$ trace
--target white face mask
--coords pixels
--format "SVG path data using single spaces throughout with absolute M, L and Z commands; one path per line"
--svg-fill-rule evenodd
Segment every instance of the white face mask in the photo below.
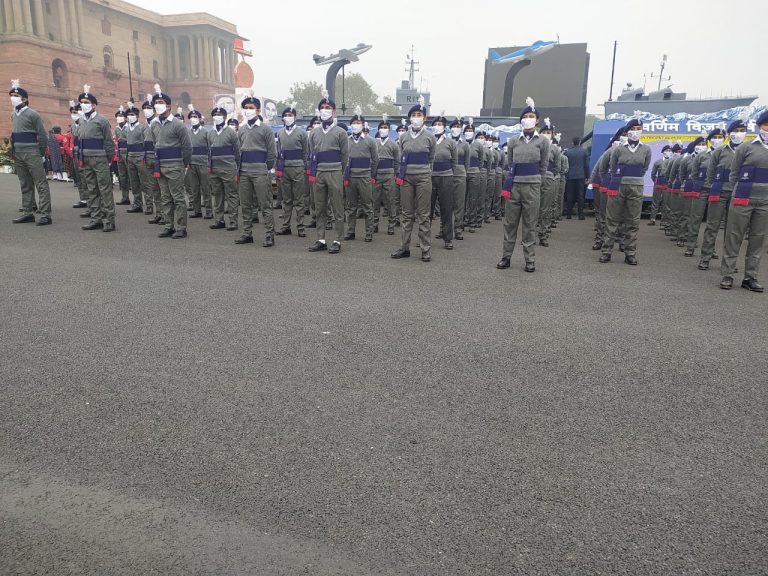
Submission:
M 127 116 L 127 121 L 131 124 L 132 124 L 136 123 L 138 119 L 136 115 L 131 115 Z
M 700 145 L 695 147 L 695 151 L 697 154 L 701 154 L 706 152 L 707 150 L 707 146 L 703 145 Z
M 71 114 L 71 120 L 75 122 L 79 120 L 80 118 L 79 114 Z
M 245 118 L 250 121 L 251 120 L 257 117 L 257 113 L 258 111 L 254 109 L 244 109 L 243 112 Z
M 710 141 L 714 149 L 718 149 L 722 147 L 724 143 L 724 139 L 722 138 L 714 138 Z
M 22 98 L 18 96 L 11 96 L 10 98 L 12 106 L 15 108 L 21 104 L 22 102 Z
M 469 141 L 473 140 L 474 136 L 474 132 L 468 131 L 469 132 L 465 132 L 464 136 L 467 141 Z
M 639 139 L 642 131 L 638 130 L 632 130 L 628 132 L 628 138 L 630 141 L 637 142 Z
M 316 124 L 313 124 L 313 129 L 316 128 L 320 127 L 322 125 L 318 123 L 314 123 Z
M 494 141 L 492 144 L 492 148 L 494 149 L 498 149 L 499 147 L 499 143 Z
M 229 128 L 236 132 L 238 129 L 238 127 L 234 125 L 229 125 Z
M 321 120 L 326 121 L 330 120 L 333 114 L 333 110 L 325 108 L 320 110 L 320 116 Z
M 155 112 L 159 115 L 163 115 L 167 110 L 167 105 L 163 102 L 164 103 L 157 102 L 159 103 L 154 104 L 154 108 Z
M 485 146 L 485 140 L 482 138 L 478 138 L 477 141 L 480 145 Z
M 625 145 L 623 144 L 627 144 L 628 140 L 628 137 L 626 136 L 620 136 L 620 144 Z
M 287 127 L 293 126 L 295 122 L 295 118 L 291 115 L 288 115 L 283 117 L 284 125 Z
M 200 122 L 200 119 L 196 117 L 192 117 L 190 120 L 190 124 L 194 127 L 199 126 Z
M 419 129 L 423 126 L 424 122 L 424 118 L 422 117 L 413 117 L 409 119 L 411 124 L 415 129 Z
M 154 115 L 154 110 L 149 108 L 145 108 L 144 110 L 143 108 L 143 113 L 146 119 L 151 119 Z
M 668 151 L 663 152 L 663 157 L 667 159 L 671 157 L 672 156 L 672 152 L 670 150 L 666 150 Z
M 760 129 L 759 132 L 759 136 L 763 144 L 768 144 L 768 131 Z
M 360 134 L 362 131 L 363 126 L 359 123 L 355 123 L 351 124 L 351 130 L 353 134 Z
M 527 117 L 522 119 L 521 120 L 521 125 L 524 130 L 530 130 L 534 128 L 536 124 L 536 119 L 534 118 Z
M 379 137 L 383 139 L 388 137 L 389 135 L 389 129 L 387 128 L 383 128 L 379 129 Z
M 224 117 L 222 116 L 216 115 L 218 116 L 213 116 L 213 120 L 216 126 L 219 126 L 223 124 L 224 122 Z
M 455 128 L 451 128 L 451 133 L 452 137 L 457 138 L 461 135 L 461 128 L 459 127 L 453 127 Z
M 745 132 L 733 132 L 729 134 L 730 140 L 735 144 L 740 144 L 744 141 L 746 134 Z
M 119 116 L 116 118 L 117 123 L 120 125 L 124 124 L 126 121 L 125 117 Z
M 92 112 L 93 108 L 92 104 L 88 103 L 81 103 L 81 109 L 84 114 L 88 114 Z
M 434 126 L 433 127 L 433 131 L 434 135 L 438 136 L 443 135 L 445 130 L 444 126 L 440 125 L 436 125 Z

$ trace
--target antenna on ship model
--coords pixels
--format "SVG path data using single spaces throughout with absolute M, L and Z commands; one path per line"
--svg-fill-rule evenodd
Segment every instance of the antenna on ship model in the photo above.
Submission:
M 662 61 L 660 65 L 660 71 L 657 76 L 651 73 L 651 78 L 658 77 L 658 86 L 657 90 L 661 90 L 661 84 L 663 80 L 667 81 L 671 80 L 671 75 L 665 78 L 663 75 L 666 65 L 668 56 L 664 53 Z

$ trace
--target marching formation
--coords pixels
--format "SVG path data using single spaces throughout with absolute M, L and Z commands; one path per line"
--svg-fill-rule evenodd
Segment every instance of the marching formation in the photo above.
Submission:
M 401 226 L 401 243 L 391 258 L 410 258 L 415 225 L 422 262 L 432 260 L 431 223 L 439 217 L 439 239 L 447 251 L 492 218 L 503 221 L 502 257 L 495 267 L 509 269 L 520 227 L 525 271 L 535 272 L 535 246 L 546 247 L 562 213 L 568 173 L 565 213 L 569 219 L 575 204 L 583 221 L 583 192 L 589 161 L 575 138 L 573 148 L 563 153 L 554 127 L 529 98 L 520 115 L 521 133 L 501 145 L 498 138 L 458 119 L 450 123 L 442 114 L 429 121 L 423 103 L 415 104 L 394 132 L 385 115 L 372 136 L 360 111 L 351 118 L 349 129 L 337 121 L 335 102 L 324 96 L 306 130 L 297 125 L 298 112 L 293 104 L 282 112 L 283 127 L 276 133 L 262 120 L 260 100 L 250 95 L 241 102 L 244 119 L 242 125 L 223 108 L 211 109 L 212 128 L 205 127 L 204 115 L 191 104 L 186 115 L 171 113 L 172 99 L 158 86 L 138 107 L 130 100 L 115 113 L 116 127 L 97 111 L 98 101 L 87 85 L 71 106 L 73 149 L 80 201 L 74 206 L 85 208 L 83 230 L 116 231 L 112 165 L 115 159 L 123 198 L 117 204 L 131 205 L 127 213 L 152 215 L 149 223 L 162 225 L 159 238 L 186 238 L 188 218 L 210 219 L 212 230 L 242 231 L 235 244 L 253 244 L 254 224 L 263 219 L 265 248 L 275 246 L 275 236 L 294 234 L 306 238 L 308 228 L 316 228 L 316 237 L 308 251 L 338 254 L 344 241 L 356 240 L 358 218 L 363 220 L 363 240 L 371 243 L 385 217 L 389 236 Z M 665 147 L 662 158 L 651 167 L 651 149 L 640 141 L 643 125 L 637 118 L 618 130 L 590 174 L 589 186 L 594 192 L 596 237 L 592 249 L 601 251 L 599 262 L 610 263 L 617 242 L 628 265 L 637 265 L 637 239 L 643 203 L 643 179 L 650 168 L 654 187 L 650 226 L 661 212 L 661 228 L 689 257 L 695 254 L 701 227 L 705 224 L 698 268 L 708 270 L 720 226 L 725 223 L 721 288 L 733 287 L 737 256 L 744 238 L 748 242 L 743 287 L 762 293 L 757 274 L 768 222 L 768 112 L 756 120 L 761 132 L 752 143 L 743 144 L 747 129 L 743 120 L 701 136 L 684 149 L 679 145 Z M 13 108 L 11 147 L 22 192 L 23 213 L 14 223 L 52 224 L 50 194 L 42 159 L 48 142 L 41 116 L 29 107 L 29 94 L 14 80 L 9 94 Z M 273 212 L 272 173 L 276 178 L 282 215 L 277 223 Z

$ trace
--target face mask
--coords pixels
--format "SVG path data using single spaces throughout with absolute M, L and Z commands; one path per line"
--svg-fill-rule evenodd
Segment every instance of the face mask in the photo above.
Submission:
M 283 118 L 284 124 L 287 127 L 293 126 L 295 122 L 295 118 L 292 116 L 286 116 Z
M 536 124 L 536 119 L 534 118 L 526 117 L 528 118 L 523 118 L 521 121 L 521 125 L 524 130 L 530 130 L 534 128 Z
M 18 96 L 11 96 L 10 99 L 13 107 L 15 108 L 21 104 L 22 102 L 22 98 Z
M 470 132 L 465 132 L 465 138 L 467 141 L 471 141 L 474 137 L 474 132 L 468 131 Z
M 461 135 L 461 128 L 457 127 L 453 127 L 455 128 L 451 128 L 451 133 L 452 137 L 457 138 Z
M 218 116 L 213 116 L 214 123 L 218 126 L 222 125 L 224 122 L 224 117 L 222 116 L 216 115 Z
M 136 115 L 129 115 L 128 117 L 127 115 L 127 120 L 129 123 L 130 124 L 134 124 L 136 123 L 138 119 Z
M 414 117 L 410 119 L 411 125 L 416 129 L 420 129 L 423 125 L 424 121 L 424 117 Z
M 321 126 L 321 124 L 319 123 L 315 123 L 314 125 L 313 123 L 313 128 L 317 128 Z
M 443 135 L 445 130 L 444 126 L 440 125 L 441 126 L 434 126 L 433 129 L 433 133 L 437 136 Z
M 381 128 L 380 130 L 379 128 L 379 137 L 383 139 L 388 137 L 389 133 L 389 129 L 385 128 Z
M 671 157 L 672 156 L 672 152 L 668 150 L 668 151 L 663 152 L 663 157 L 667 159 Z
M 351 125 L 351 129 L 353 134 L 360 134 L 362 131 L 362 124 L 356 123 L 355 123 Z
M 700 145 L 695 147 L 695 151 L 697 154 L 701 154 L 706 152 L 707 150 L 707 146 L 703 145 Z
M 733 132 L 729 134 L 730 140 L 735 144 L 740 144 L 744 141 L 746 134 L 745 132 Z
M 198 126 L 200 123 L 200 119 L 198 118 L 194 117 L 190 119 L 190 124 L 194 127 Z
M 120 117 L 119 115 L 116 119 L 117 123 L 120 125 L 124 124 L 126 121 L 125 117 Z
M 724 139 L 722 138 L 714 138 L 710 141 L 714 149 L 718 149 L 722 147 L 724 143 Z
M 164 103 L 156 103 L 155 105 L 154 103 L 154 108 L 155 112 L 159 115 L 163 115 L 167 110 L 167 105 Z
M 623 144 L 627 144 L 628 140 L 628 137 L 626 136 L 621 136 L 620 139 L 620 144 L 625 145 Z
M 238 129 L 238 127 L 234 125 L 229 125 L 228 127 L 234 131 L 236 132 Z
M 768 131 L 760 129 L 759 132 L 759 136 L 763 144 L 768 144 Z
M 479 143 L 484 146 L 485 146 L 485 140 L 482 138 L 478 138 L 477 141 Z
M 332 109 L 321 109 L 320 112 L 320 116 L 321 120 L 326 121 L 330 120 L 333 114 L 333 113 Z
M 244 109 L 243 112 L 245 118 L 250 121 L 251 120 L 257 117 L 257 110 L 253 109 Z
M 542 133 L 544 134 L 539 134 L 546 139 L 551 141 L 552 137 L 552 135 L 548 133 Z
M 632 130 L 628 132 L 628 139 L 634 142 L 636 142 L 640 139 L 641 131 L 636 130 Z
M 75 122 L 79 120 L 80 118 L 79 114 L 71 114 L 71 120 Z
M 498 149 L 499 147 L 499 146 L 498 142 L 493 142 L 492 147 L 494 149 Z
M 92 112 L 93 108 L 92 104 L 88 103 L 82 103 L 81 105 L 81 109 L 84 114 L 88 114 Z
M 149 108 L 145 108 L 144 110 L 143 108 L 143 113 L 146 119 L 150 119 L 154 116 L 154 112 L 153 110 Z

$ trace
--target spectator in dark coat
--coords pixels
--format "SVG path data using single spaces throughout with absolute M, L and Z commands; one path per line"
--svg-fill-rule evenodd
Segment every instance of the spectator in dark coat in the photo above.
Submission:
M 567 219 L 571 219 L 574 205 L 577 204 L 578 208 L 578 216 L 580 220 L 584 220 L 584 201 L 585 183 L 586 179 L 590 173 L 589 166 L 589 159 L 587 151 L 579 145 L 581 141 L 579 137 L 574 137 L 572 141 L 574 146 L 564 152 L 569 162 L 569 169 L 567 174 L 565 214 Z

